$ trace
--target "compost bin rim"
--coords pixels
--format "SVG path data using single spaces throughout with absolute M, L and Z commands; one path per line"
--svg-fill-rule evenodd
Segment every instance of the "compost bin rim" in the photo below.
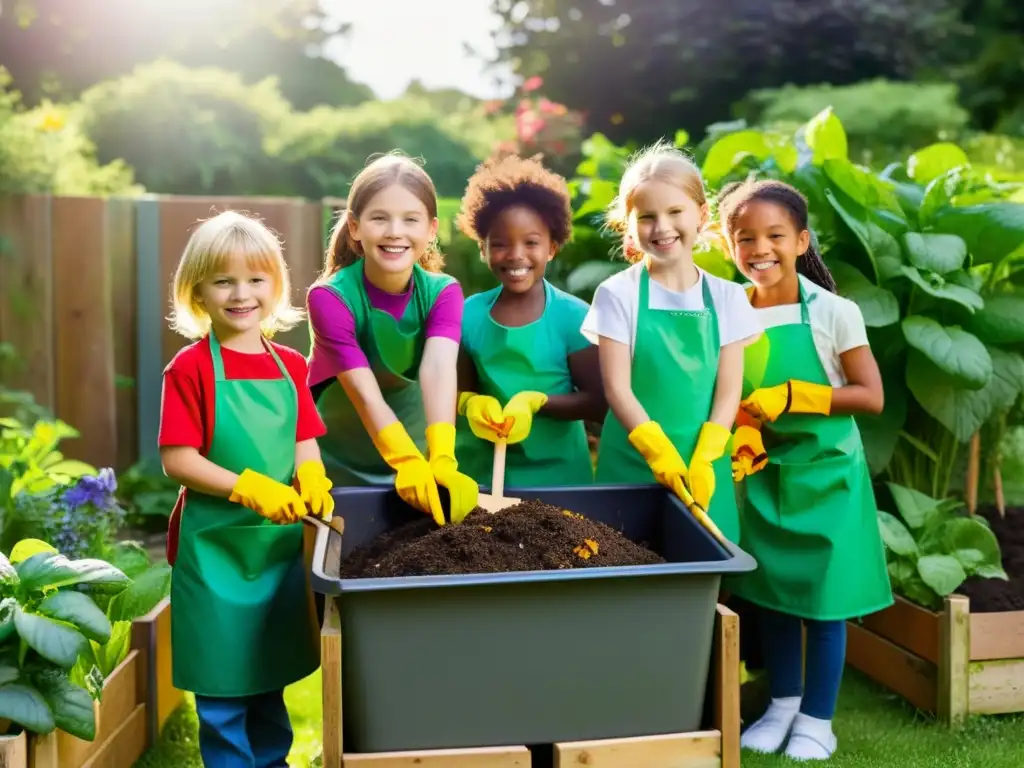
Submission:
M 327 556 L 329 537 L 339 534 L 320 521 L 312 520 L 316 531 L 310 578 L 312 589 L 318 594 L 337 595 L 344 593 L 517 584 L 591 579 L 660 577 L 685 575 L 730 574 L 750 572 L 757 568 L 757 561 L 731 541 L 721 543 L 705 529 L 697 524 L 694 530 L 726 555 L 724 560 L 628 566 L 603 566 L 575 569 L 501 572 L 497 573 L 464 574 L 346 579 L 327 575 L 322 568 Z M 345 495 L 355 495 L 380 493 L 378 488 L 345 488 Z M 669 501 L 682 514 L 691 516 L 690 512 L 675 495 L 666 492 Z M 650 491 L 651 486 L 609 485 L 608 490 L 627 490 Z M 517 494 L 525 495 L 553 489 L 514 488 Z M 562 492 L 595 488 L 591 486 L 564 486 L 556 490 Z

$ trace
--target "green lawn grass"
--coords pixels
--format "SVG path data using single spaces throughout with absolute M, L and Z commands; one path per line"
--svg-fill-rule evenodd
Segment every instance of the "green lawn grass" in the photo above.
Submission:
M 839 745 L 836 755 L 826 763 L 812 763 L 833 768 L 1020 768 L 1024 763 L 1021 751 L 1024 744 L 1024 716 L 974 718 L 961 730 L 948 730 L 895 696 L 877 687 L 855 671 L 848 669 L 835 722 Z M 293 768 L 307 768 L 320 750 L 320 672 L 287 689 L 286 695 L 296 734 L 290 761 Z M 169 720 L 159 743 L 136 764 L 136 768 L 202 768 L 197 742 L 195 713 L 190 700 Z M 776 756 L 764 756 L 746 752 L 741 756 L 744 768 L 777 768 L 805 765 Z

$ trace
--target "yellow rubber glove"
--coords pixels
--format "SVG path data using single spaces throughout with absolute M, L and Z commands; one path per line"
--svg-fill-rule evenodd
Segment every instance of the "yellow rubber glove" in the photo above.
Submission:
M 454 455 L 456 431 L 453 425 L 442 422 L 428 426 L 426 432 L 430 467 L 438 484 L 447 488 L 451 499 L 450 519 L 453 524 L 459 524 L 478 505 L 479 484 L 470 477 L 457 471 L 458 465 Z
M 658 422 L 650 421 L 636 427 L 629 435 L 629 441 L 643 457 L 650 467 L 657 481 L 669 489 L 675 490 L 678 482 L 687 483 L 687 468 L 678 451 L 665 434 Z
M 409 505 L 432 516 L 434 520 L 439 526 L 444 526 L 445 522 L 436 481 L 429 464 L 410 437 L 402 424 L 396 421 L 382 430 L 373 438 L 375 444 L 383 459 L 396 472 L 395 487 L 401 498 Z
M 833 387 L 795 380 L 790 380 L 782 384 L 768 388 L 757 389 L 747 398 L 739 406 L 750 415 L 764 422 L 773 422 L 784 413 L 830 415 Z
M 508 423 L 508 419 L 512 419 L 512 427 L 507 439 L 508 444 L 514 444 L 526 439 L 532 428 L 532 417 L 548 401 L 548 396 L 544 393 L 533 391 L 522 391 L 513 396 L 506 405 L 502 412 L 503 422 Z
M 325 522 L 330 522 L 333 515 L 334 501 L 330 493 L 333 484 L 326 476 L 324 464 L 317 460 L 309 460 L 300 465 L 296 472 L 299 493 L 310 514 L 321 519 Z
M 725 449 L 731 437 L 730 431 L 724 426 L 707 421 L 702 427 L 689 464 L 688 482 L 693 498 L 703 509 L 707 510 L 715 490 L 715 477 L 712 463 L 724 455 Z
M 464 392 L 459 395 L 458 408 L 458 414 L 466 417 L 472 432 L 478 438 L 492 442 L 496 442 L 500 435 L 503 421 L 501 405 L 494 397 L 468 392 Z
M 297 491 L 293 488 L 255 471 L 247 469 L 241 473 L 228 499 L 254 511 L 275 523 L 286 524 L 295 522 L 305 515 L 305 507 Z
M 732 454 L 731 458 L 733 479 L 738 483 L 743 477 L 751 475 L 761 470 L 766 464 L 768 459 L 760 430 L 748 425 L 742 425 L 737 427 L 733 436 Z

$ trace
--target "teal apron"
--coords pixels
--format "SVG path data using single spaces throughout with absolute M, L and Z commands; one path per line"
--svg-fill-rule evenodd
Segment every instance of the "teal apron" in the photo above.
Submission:
M 495 397 L 503 407 L 515 395 L 523 391 L 538 391 L 550 396 L 572 393 L 574 388 L 568 366 L 562 329 L 555 327 L 552 303 L 556 300 L 553 288 L 544 280 L 545 304 L 543 313 L 535 322 L 519 327 L 504 327 L 491 318 L 491 310 L 502 289 L 494 290 L 483 317 L 465 317 L 462 346 L 470 352 L 478 377 L 478 393 Z M 595 481 L 584 422 L 553 419 L 539 413 L 534 415 L 530 434 L 521 442 L 506 446 L 506 487 L 541 487 L 587 485 Z M 493 444 L 474 436 L 464 416 L 458 419 L 457 455 L 460 469 L 482 485 L 489 486 L 492 480 Z
M 762 426 L 768 461 L 763 470 L 745 478 L 745 501 L 742 512 L 740 547 L 758 560 L 758 569 L 729 581 L 735 592 L 750 602 L 791 615 L 816 620 L 843 620 L 873 613 L 893 603 L 869 471 L 859 430 L 852 415 L 782 414 L 776 422 Z M 754 389 L 779 385 L 791 379 L 832 386 L 816 350 L 807 307 L 808 298 L 800 285 L 801 323 L 773 327 L 745 352 L 753 378 L 745 376 L 743 397 L 748 397 Z
M 412 271 L 413 294 L 401 318 L 397 320 L 390 314 L 371 306 L 364 284 L 364 263 L 361 259 L 332 276 L 326 284 L 345 304 L 353 314 L 359 345 L 366 356 L 384 398 L 419 449 L 424 452 L 426 423 L 421 390 L 417 377 L 425 340 L 423 332 L 427 316 L 441 290 L 455 280 L 451 276 L 429 273 L 417 264 Z M 334 379 L 317 398 L 317 409 L 327 428 L 327 433 L 319 442 L 326 470 L 335 487 L 394 484 L 394 472 L 382 458 L 343 387 Z
M 640 273 L 639 297 L 636 334 L 631 371 L 631 385 L 634 394 L 651 419 L 659 424 L 685 461 L 689 461 L 703 425 L 711 414 L 721 346 L 717 318 L 706 275 L 702 279 L 704 309 L 697 311 L 649 309 L 649 274 L 645 266 Z M 596 477 L 599 484 L 649 484 L 657 482 L 648 464 L 628 440 L 628 434 L 610 410 L 606 417 L 599 444 Z M 739 534 L 738 514 L 731 469 L 731 458 L 727 453 L 713 463 L 716 489 L 707 512 L 728 540 L 737 542 Z
M 302 524 L 278 525 L 247 508 L 224 499 L 188 490 L 180 516 L 180 535 L 173 564 L 170 599 L 175 613 L 172 627 L 173 685 L 179 689 L 210 697 L 239 697 L 280 690 L 314 672 L 319 665 L 319 644 L 304 565 Z M 215 420 L 208 460 L 237 474 L 248 468 L 290 486 L 294 472 L 297 414 L 296 386 L 273 348 L 269 348 L 283 378 L 270 380 L 225 380 L 221 347 L 212 331 L 209 338 L 214 370 Z

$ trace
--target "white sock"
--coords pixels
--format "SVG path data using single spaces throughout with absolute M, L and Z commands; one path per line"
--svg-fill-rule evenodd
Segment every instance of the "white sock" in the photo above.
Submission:
M 741 736 L 741 747 L 762 753 L 775 753 L 781 748 L 799 711 L 801 697 L 772 698 L 764 715 L 747 729 Z
M 831 721 L 814 718 L 800 712 L 793 723 L 792 731 L 785 754 L 789 757 L 798 760 L 826 760 L 831 757 L 837 747 L 837 740 L 832 730 Z

